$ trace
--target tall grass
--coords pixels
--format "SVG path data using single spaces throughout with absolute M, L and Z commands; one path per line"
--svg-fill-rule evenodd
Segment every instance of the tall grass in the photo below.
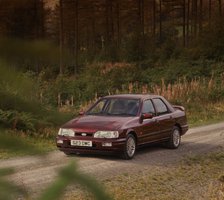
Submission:
M 164 96 L 166 98 L 171 101 L 177 101 L 177 100 L 185 102 L 195 101 L 195 98 L 202 100 L 209 100 L 207 101 L 213 100 L 211 101 L 220 100 L 222 97 L 224 101 L 224 74 L 221 74 L 219 78 L 214 78 L 213 75 L 210 79 L 200 78 L 196 78 L 189 80 L 186 79 L 186 77 L 178 78 L 176 82 L 172 83 L 165 83 L 164 79 L 161 79 L 161 83 L 159 84 L 142 84 L 137 82 L 133 83 L 129 83 L 128 85 L 123 86 L 124 90 L 122 91 L 117 90 L 116 93 L 130 93 L 151 94 L 155 94 Z M 217 94 L 217 99 L 211 99 L 214 94 L 215 91 Z
M 113 91 L 108 91 L 108 95 L 115 94 L 154 94 L 163 96 L 167 99 L 174 102 L 176 101 L 183 102 L 195 102 L 195 100 L 198 100 L 206 102 L 212 102 L 222 100 L 224 100 L 224 73 L 214 79 L 213 75 L 210 79 L 200 78 L 195 78 L 191 80 L 187 80 L 186 77 L 178 78 L 177 82 L 171 83 L 165 83 L 164 79 L 161 79 L 161 84 L 143 84 L 139 82 L 132 82 L 122 86 L 122 90 L 117 89 L 114 93 Z M 82 108 L 86 108 L 91 103 L 98 99 L 99 95 L 96 93 L 94 99 L 89 101 L 82 104 Z
M 176 104 L 183 105 L 186 109 L 186 110 L 190 125 L 200 124 L 212 121 L 224 120 L 224 73 L 218 77 L 214 77 L 213 75 L 209 78 L 200 78 L 200 77 L 189 80 L 186 77 L 178 78 L 176 82 L 172 83 L 167 83 L 162 78 L 160 84 L 143 84 L 139 82 L 131 82 L 125 85 L 122 85 L 122 90 L 108 91 L 108 95 L 115 94 L 129 94 L 133 93 L 138 94 L 152 94 L 161 95 L 168 99 L 172 104 Z M 96 101 L 100 96 L 96 93 L 94 98 L 92 100 L 83 102 L 80 106 L 80 110 L 85 110 Z

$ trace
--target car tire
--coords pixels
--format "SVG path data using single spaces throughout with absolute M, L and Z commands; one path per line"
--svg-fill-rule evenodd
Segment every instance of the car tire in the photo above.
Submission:
M 176 126 L 175 125 L 170 136 L 170 138 L 168 142 L 167 143 L 167 147 L 171 149 L 176 149 L 180 146 L 181 140 L 181 134 L 180 129 Z
M 73 154 L 69 152 L 64 152 L 65 155 L 70 156 Z
M 136 150 L 136 138 L 131 134 L 130 133 L 127 137 L 125 144 L 123 155 L 123 157 L 122 155 L 123 159 L 129 160 L 133 158 L 135 154 Z

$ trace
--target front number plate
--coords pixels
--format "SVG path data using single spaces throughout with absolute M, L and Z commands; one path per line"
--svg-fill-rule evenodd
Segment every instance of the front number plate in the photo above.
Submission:
M 71 140 L 71 146 L 81 146 L 92 147 L 92 141 L 78 140 Z

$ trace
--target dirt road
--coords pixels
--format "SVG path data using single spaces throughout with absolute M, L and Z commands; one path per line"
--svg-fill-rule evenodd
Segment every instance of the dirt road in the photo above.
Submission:
M 26 157 L 4 160 L 0 160 L 0 168 L 7 167 L 13 167 L 16 169 L 16 173 L 10 178 L 18 184 L 23 186 L 28 189 L 29 193 L 33 195 L 36 195 L 50 183 L 53 181 L 57 174 L 58 170 L 72 160 L 76 160 L 81 171 L 88 173 L 101 180 L 109 178 L 119 174 L 130 173 L 137 173 L 142 170 L 164 166 L 167 167 L 179 161 L 187 156 L 198 155 L 218 150 L 224 150 L 224 123 L 217 124 L 190 129 L 182 139 L 182 144 L 178 150 L 171 150 L 163 148 L 160 146 L 151 146 L 140 149 L 133 160 L 126 161 L 116 157 L 100 156 L 78 156 L 68 157 L 59 151 L 55 151 L 49 154 L 45 158 L 39 157 Z

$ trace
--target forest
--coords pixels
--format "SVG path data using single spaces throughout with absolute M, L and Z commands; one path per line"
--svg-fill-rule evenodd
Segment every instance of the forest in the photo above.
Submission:
M 98 98 L 105 95 L 119 93 L 154 93 L 163 95 L 172 102 L 186 106 L 189 115 L 189 119 L 192 124 L 222 115 L 224 109 L 221 103 L 224 99 L 224 2 L 220 0 L 71 0 L 9 0 L 0 0 L 0 56 L 1 68 L 0 91 L 1 95 L 0 106 L 0 125 L 14 129 L 36 131 L 50 124 L 54 126 L 61 123 L 66 115 L 66 119 L 81 109 L 85 109 Z M 50 113 L 50 109 L 54 115 L 42 117 L 42 113 Z M 199 102 L 201 106 L 195 106 L 195 99 Z M 63 119 L 55 119 L 57 115 L 63 118 Z M 56 115 L 55 112 L 61 113 Z
M 55 150 L 55 138 L 59 127 L 67 121 L 78 115 L 79 111 L 84 111 L 95 101 L 102 96 L 121 93 L 152 93 L 161 95 L 168 99 L 171 103 L 184 106 L 186 110 L 188 122 L 190 128 L 200 125 L 204 125 L 223 121 L 224 117 L 224 0 L 0 0 L 0 160 L 27 155 L 41 154 Z M 171 168 L 172 173 L 168 169 L 168 164 L 164 165 L 166 171 L 158 172 L 159 165 L 147 175 L 144 167 L 144 174 L 139 171 L 133 180 L 140 188 L 142 199 L 143 183 L 146 192 L 152 199 L 156 190 L 160 197 L 168 192 L 189 199 L 193 199 L 183 195 L 179 187 L 184 188 L 184 194 L 193 192 L 200 194 L 198 187 L 210 183 L 209 172 L 215 185 L 209 185 L 208 192 L 223 194 L 223 153 L 212 154 L 205 158 L 198 155 L 192 158 L 193 147 L 189 152 L 189 159 L 181 161 L 177 168 Z M 95 180 L 77 171 L 78 167 L 73 162 L 59 171 L 58 177 L 46 190 L 39 199 L 60 199 L 68 185 L 78 183 L 84 187 L 83 192 L 89 191 L 98 199 L 110 199 L 105 190 L 98 185 Z M 19 187 L 12 182 L 8 175 L 13 176 L 14 170 L 7 167 L 0 170 L 0 199 L 31 199 L 22 178 Z M 133 177 L 123 172 L 123 177 L 129 180 L 119 179 L 111 188 L 120 193 L 129 199 L 128 192 L 123 189 L 130 185 L 130 190 L 135 193 L 133 184 L 129 182 Z M 191 140 L 190 145 L 199 146 L 201 154 L 205 146 L 210 153 L 212 145 L 205 143 Z M 219 189 L 216 175 L 221 173 Z M 49 164 L 47 157 L 43 157 L 42 163 Z M 161 185 L 170 187 L 165 190 Z M 34 168 L 40 168 L 34 163 Z M 25 171 L 31 167 L 24 167 Z M 149 175 L 149 182 L 145 182 Z M 185 150 L 188 145 L 185 141 Z M 172 184 L 163 184 L 170 181 Z M 113 183 L 108 179 L 108 184 Z M 77 199 L 76 193 L 73 199 Z M 164 196 L 164 200 L 170 197 Z M 40 172 L 40 177 L 44 175 Z

